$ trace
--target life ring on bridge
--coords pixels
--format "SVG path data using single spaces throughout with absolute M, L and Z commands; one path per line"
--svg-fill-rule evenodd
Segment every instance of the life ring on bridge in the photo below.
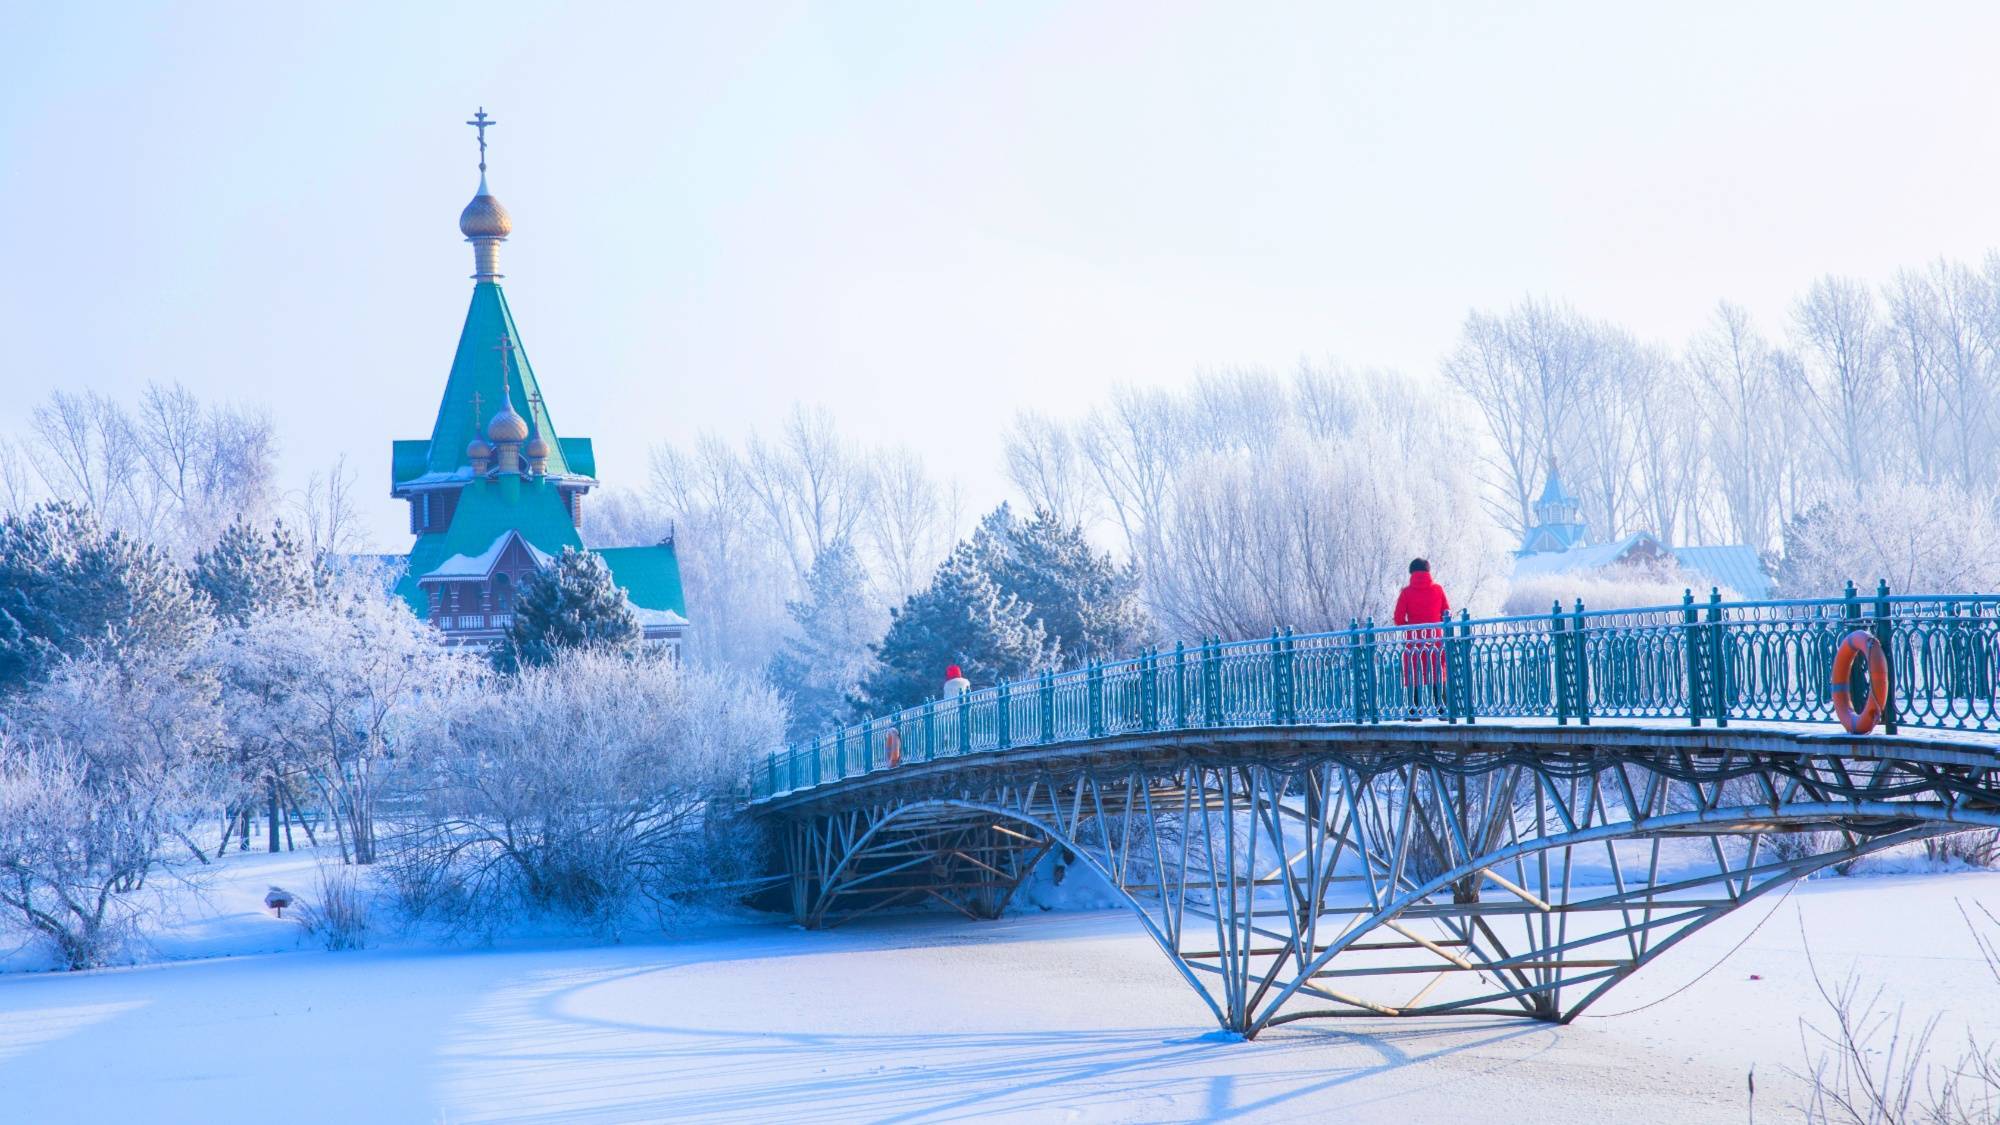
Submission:
M 1889 671 L 1886 655 L 1876 638 L 1867 630 L 1854 630 L 1843 638 L 1835 654 L 1832 672 L 1832 702 L 1836 716 L 1847 731 L 1854 734 L 1866 734 L 1873 730 L 1886 708 L 1889 697 Z M 1869 686 L 1868 697 L 1863 708 L 1857 714 L 1851 698 L 1851 679 L 1855 658 L 1866 657 Z
M 892 728 L 884 734 L 884 742 L 887 766 L 894 767 L 900 765 L 901 757 L 901 741 L 899 733 Z

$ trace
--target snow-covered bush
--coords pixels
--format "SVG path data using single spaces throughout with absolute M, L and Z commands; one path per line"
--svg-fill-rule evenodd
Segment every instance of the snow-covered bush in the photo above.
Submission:
M 1854 972 L 1833 983 L 1823 978 L 1808 946 L 1807 965 L 1832 1018 L 1830 1027 L 1808 1022 L 1803 1028 L 1810 1090 L 1801 1119 L 1816 1125 L 1898 1125 L 1909 1122 L 1973 1125 L 2000 1121 L 2000 1045 L 1978 1023 L 1971 1026 L 1954 1058 L 1947 1045 L 1932 1043 L 1940 1021 L 1936 1016 L 1921 1024 L 1905 1024 L 1902 1008 L 1889 1006 L 1881 986 L 1871 988 Z M 1972 975 L 1962 982 L 1967 990 L 2000 983 L 2000 918 L 1983 904 L 1959 905 L 1983 965 L 1985 982 Z M 1969 1011 L 1990 1010 L 1991 1000 L 1968 999 Z
M 1509 615 L 1547 614 L 1558 603 L 1568 610 L 1580 599 L 1588 610 L 1607 610 L 1680 605 L 1690 588 L 1705 602 L 1712 583 L 1694 576 L 1645 568 L 1615 566 L 1595 570 L 1556 574 L 1541 574 L 1524 577 L 1511 583 L 1501 611 Z M 1735 591 L 1722 587 L 1721 594 L 1727 600 L 1741 597 Z
M 117 955 L 130 935 L 134 915 L 126 896 L 139 887 L 158 853 L 149 809 L 131 806 L 92 785 L 84 756 L 57 745 L 0 746 L 0 899 L 13 921 L 35 934 L 67 969 L 82 969 L 104 964 Z
M 1784 532 L 1784 555 L 1779 567 L 1779 586 L 1788 597 L 1838 597 L 1848 580 L 1871 592 L 1877 579 L 1887 580 L 1894 592 L 1949 593 L 1984 593 L 2000 589 L 2000 525 L 1990 500 L 1968 495 L 1943 482 L 1889 481 L 1869 487 L 1863 500 L 1850 504 L 1821 503 L 1788 522 Z
M 493 679 L 458 705 L 450 732 L 420 763 L 428 801 L 427 827 L 399 843 L 395 878 L 406 905 L 420 910 L 503 911 L 515 906 L 607 923 L 642 903 L 659 908 L 709 887 L 760 872 L 761 855 L 746 846 L 744 827 L 735 822 L 733 795 L 753 758 L 782 738 L 784 709 L 769 690 L 722 673 L 685 668 L 669 659 L 572 650 L 545 667 L 525 667 L 516 679 Z
M 1922 842 L 1926 858 L 1939 863 L 1959 862 L 1972 867 L 1989 868 L 2000 866 L 2000 830 L 1978 829 L 1931 837 Z
M 313 895 L 297 904 L 296 917 L 301 927 L 329 952 L 366 948 L 371 926 L 371 913 L 368 896 L 353 868 L 345 866 L 323 865 L 319 868 Z
M 190 858 L 206 859 L 189 835 L 198 817 L 217 806 L 221 775 L 213 754 L 220 727 L 212 682 L 166 654 L 126 653 L 122 660 L 95 657 L 66 661 L 45 682 L 17 701 L 0 735 L 0 905 L 12 921 L 40 937 L 67 968 L 89 968 L 117 955 L 132 920 L 128 898 L 161 863 L 168 847 Z

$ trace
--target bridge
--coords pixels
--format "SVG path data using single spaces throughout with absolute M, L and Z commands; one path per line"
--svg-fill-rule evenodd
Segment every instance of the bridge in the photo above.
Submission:
M 771 754 L 753 780 L 752 805 L 781 831 L 796 918 L 810 928 L 926 902 L 991 919 L 1044 858 L 1093 870 L 1122 900 L 1223 1027 L 1247 1036 L 1301 1018 L 1503 1014 L 1566 1023 L 1642 966 L 1725 914 L 1811 873 L 1952 830 L 2000 826 L 2000 597 L 1861 596 L 1850 584 L 1844 598 L 1754 602 L 1685 599 L 1681 606 L 1472 620 L 1409 629 L 1358 624 L 1342 632 L 1187 645 L 992 687 L 880 717 Z M 1858 632 L 1886 659 L 1835 682 L 1835 654 Z M 1844 699 L 1880 698 L 1879 730 L 1856 734 L 1833 716 Z

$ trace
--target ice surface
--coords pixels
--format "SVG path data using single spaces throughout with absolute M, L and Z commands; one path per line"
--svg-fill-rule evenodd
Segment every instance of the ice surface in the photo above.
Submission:
M 815 934 L 776 924 L 712 923 L 672 941 L 605 946 L 543 940 L 500 949 L 319 951 L 260 908 L 268 884 L 310 889 L 309 858 L 235 856 L 179 924 L 153 940 L 157 955 L 239 954 L 81 974 L 11 973 L 0 980 L 0 1120 L 212 1122 L 243 1119 L 341 1122 L 910 1121 L 994 1118 L 1099 1121 L 1248 1120 L 1630 1122 L 1744 1121 L 1747 1072 L 1756 1067 L 1759 1119 L 1792 1120 L 1804 1064 L 1799 1019 L 1826 1016 L 1803 957 L 1802 928 L 1827 979 L 1853 971 L 1882 984 L 1912 1019 L 1944 1016 L 1937 1043 L 1955 1050 L 1967 1025 L 2000 1038 L 2000 992 L 1978 959 L 1956 903 L 1980 900 L 2000 911 L 2000 875 L 1980 872 L 1814 879 L 1783 900 L 1766 899 L 1686 942 L 1569 1028 L 1494 1019 L 1285 1025 L 1248 1044 L 1217 1034 L 1203 1007 L 1122 910 L 1035 910 L 1034 900 L 1087 905 L 1093 892 L 1073 879 L 1029 897 L 1030 909 L 989 924 L 939 914 L 874 920 Z

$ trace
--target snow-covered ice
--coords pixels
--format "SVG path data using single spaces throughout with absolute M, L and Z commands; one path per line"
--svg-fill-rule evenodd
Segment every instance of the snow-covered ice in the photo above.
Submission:
M 1122 910 L 1030 912 L 983 924 L 940 915 L 869 920 L 827 933 L 720 920 L 670 940 L 607 946 L 545 940 L 495 948 L 320 953 L 260 907 L 268 883 L 311 887 L 309 858 L 250 856 L 233 865 L 175 931 L 155 940 L 155 955 L 234 954 L 79 974 L 11 973 L 0 977 L 0 1121 L 205 1122 L 250 1118 L 348 1122 L 609 1122 L 671 1120 L 937 1121 L 976 1117 L 1105 1121 L 1241 1120 L 1496 1121 L 1743 1122 L 1753 1065 L 1760 1117 L 1793 1118 L 1805 1061 L 1799 1021 L 1826 1017 L 1803 954 L 1802 927 L 1829 982 L 1851 970 L 1882 984 L 1913 1018 L 1944 1016 L 1937 1043 L 1955 1052 L 1967 1025 L 2000 1037 L 2000 989 L 1987 974 L 1957 908 L 1959 899 L 2000 908 L 2000 875 L 1977 872 L 1817 879 L 1696 935 L 1569 1028 L 1495 1019 L 1285 1025 L 1247 1044 L 1216 1034 L 1201 1004 Z

